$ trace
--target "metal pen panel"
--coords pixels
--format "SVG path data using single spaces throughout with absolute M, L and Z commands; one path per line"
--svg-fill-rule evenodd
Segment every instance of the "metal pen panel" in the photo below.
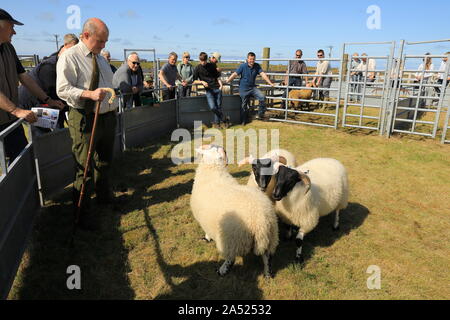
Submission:
M 30 143 L 16 160 L 14 165 L 8 173 L 0 179 L 0 202 L 2 205 L 2 213 L 0 216 L 0 299 L 6 299 L 12 284 L 23 254 L 30 234 L 34 219 L 39 207 L 39 198 L 37 188 L 37 181 L 33 163 L 33 153 L 32 146 Z

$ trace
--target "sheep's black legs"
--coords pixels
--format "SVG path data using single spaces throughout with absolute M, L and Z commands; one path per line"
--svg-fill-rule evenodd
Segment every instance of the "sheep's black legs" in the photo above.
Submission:
M 294 235 L 294 233 L 298 232 L 299 228 L 296 227 L 291 225 L 285 225 L 287 226 L 287 230 L 285 236 L 287 241 L 292 240 Z
M 296 239 L 297 250 L 296 253 L 296 259 L 295 257 L 296 262 L 301 264 L 304 261 L 302 251 L 303 244 L 304 234 L 303 232 L 299 231 L 297 236 Z
M 207 241 L 205 242 L 209 242 L 213 241 L 206 233 L 205 236 L 202 240 Z
M 339 230 L 339 222 L 340 210 L 336 210 L 335 219 L 333 227 L 334 232 L 335 231 Z
M 270 253 L 266 252 L 262 257 L 264 265 L 264 276 L 267 278 L 273 278 L 273 273 L 271 263 L 272 265 L 272 255 L 271 257 Z
M 224 276 L 229 273 L 229 272 L 233 266 L 235 262 L 234 258 L 233 260 L 226 260 L 223 264 L 219 269 L 217 272 L 220 276 Z

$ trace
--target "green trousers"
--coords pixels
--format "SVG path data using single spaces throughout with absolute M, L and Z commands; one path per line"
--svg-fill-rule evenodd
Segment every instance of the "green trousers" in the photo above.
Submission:
M 95 185 L 95 191 L 98 199 L 107 199 L 112 196 L 112 192 L 110 184 L 110 171 L 114 153 L 114 148 L 116 128 L 116 112 L 114 111 L 99 115 L 96 129 L 93 152 L 91 158 L 90 170 L 87 177 L 83 207 L 89 207 L 90 199 L 94 191 L 94 183 Z M 88 155 L 89 146 L 95 113 L 86 114 L 84 110 L 71 108 L 69 114 L 69 120 L 68 120 L 70 135 L 72 139 L 72 152 L 76 163 L 74 187 L 74 203 L 75 205 L 82 186 L 86 160 Z

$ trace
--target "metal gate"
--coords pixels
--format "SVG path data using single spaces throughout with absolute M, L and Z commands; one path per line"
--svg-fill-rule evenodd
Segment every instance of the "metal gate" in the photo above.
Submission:
M 386 109 L 389 99 L 391 87 L 389 86 L 390 76 L 396 44 L 394 40 L 391 42 L 373 42 L 351 43 L 344 43 L 343 48 L 343 60 L 346 64 L 346 81 L 344 93 L 344 102 L 342 126 L 345 127 L 365 129 L 379 131 L 381 136 L 385 129 Z M 346 53 L 347 48 L 354 45 L 359 46 L 388 45 L 389 51 L 388 55 L 384 56 L 364 55 L 351 56 Z M 376 65 L 378 61 L 386 63 L 384 69 L 377 69 Z M 366 59 L 365 64 L 358 64 L 355 59 L 361 60 Z M 373 80 L 368 77 L 369 73 L 374 73 Z M 375 64 L 375 68 L 369 69 L 370 64 Z
M 432 44 L 440 42 L 450 42 L 450 40 L 438 40 L 434 41 L 414 42 L 401 42 L 399 61 L 394 72 L 397 76 L 393 82 L 393 87 L 396 88 L 391 104 L 391 118 L 389 122 L 390 127 L 388 133 L 392 134 L 393 132 L 423 136 L 435 138 L 437 134 L 439 125 L 439 120 L 442 112 L 447 90 L 447 79 L 449 75 L 450 62 L 446 64 L 444 70 L 428 70 L 424 67 L 426 59 L 442 59 L 448 57 L 444 55 L 433 55 L 429 54 L 421 55 L 409 55 L 405 54 L 406 50 L 412 46 L 424 44 Z M 419 67 L 414 68 L 409 67 L 414 63 L 417 67 L 421 63 Z M 444 130 L 445 131 L 449 123 L 446 123 Z M 444 141 L 446 132 L 444 132 Z
M 442 144 L 449 143 L 450 143 L 450 139 L 447 139 L 447 133 L 449 132 L 450 126 L 450 103 L 446 105 L 448 109 L 447 113 L 443 130 L 442 139 Z
M 291 74 L 283 72 L 268 72 L 264 70 L 267 75 L 273 79 L 271 80 L 277 82 L 277 77 L 288 77 L 288 82 L 283 85 L 278 85 L 273 88 L 264 84 L 259 86 L 269 91 L 265 99 L 272 100 L 271 106 L 266 109 L 275 113 L 269 120 L 274 121 L 301 124 L 314 126 L 327 127 L 337 129 L 341 96 L 342 66 L 342 60 L 337 58 L 312 58 L 302 59 L 256 59 L 257 61 L 282 62 L 287 62 L 289 72 L 289 64 L 294 61 L 304 61 L 306 64 L 314 62 L 325 61 L 334 62 L 339 64 L 338 73 L 325 75 L 311 74 Z M 325 79 L 331 79 L 331 83 L 329 88 L 317 88 L 307 87 L 302 84 L 299 86 L 290 86 L 289 84 L 291 77 L 314 78 L 321 77 Z M 291 90 L 312 90 L 313 94 L 312 99 L 297 99 L 288 97 Z M 322 92 L 328 92 L 328 99 L 321 100 L 313 96 Z M 273 107 L 284 103 L 284 107 Z M 332 109 L 327 112 L 329 108 Z

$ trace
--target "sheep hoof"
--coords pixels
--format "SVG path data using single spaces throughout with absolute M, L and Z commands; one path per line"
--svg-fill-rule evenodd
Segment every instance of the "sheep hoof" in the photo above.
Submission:
M 205 237 L 204 236 L 201 240 L 205 242 L 209 243 L 213 241 L 212 239 L 209 239 Z
M 268 280 L 271 279 L 275 278 L 274 277 L 274 275 L 272 271 L 269 272 L 264 274 L 264 278 Z
M 332 230 L 335 231 L 339 231 L 340 230 L 340 226 L 334 227 L 336 226 L 332 226 Z
M 297 256 L 295 259 L 295 263 L 298 265 L 302 265 L 304 264 L 304 260 L 303 256 Z

